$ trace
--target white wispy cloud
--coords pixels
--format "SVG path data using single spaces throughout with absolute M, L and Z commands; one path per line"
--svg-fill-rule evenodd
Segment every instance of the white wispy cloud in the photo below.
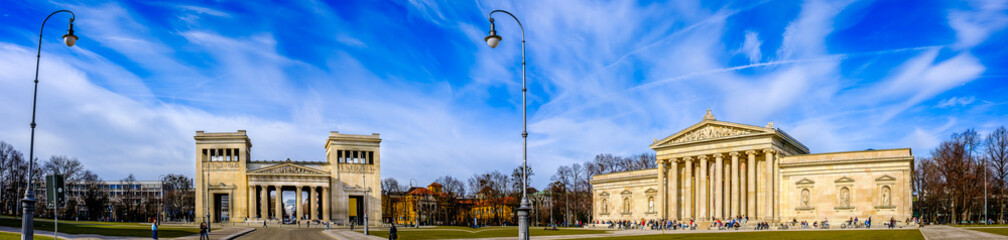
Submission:
M 393 41 L 374 32 L 390 29 L 355 28 L 361 20 L 341 13 L 340 4 L 304 2 L 282 9 L 322 23 L 285 22 L 266 16 L 238 29 L 215 21 L 246 21 L 228 9 L 199 6 L 162 6 L 172 16 L 169 29 L 126 5 L 111 3 L 77 7 L 82 38 L 94 39 L 72 48 L 44 49 L 41 75 L 38 155 L 65 154 L 81 157 L 87 166 L 114 180 L 132 171 L 148 177 L 170 172 L 193 173 L 193 134 L 195 130 L 220 131 L 247 130 L 254 144 L 253 158 L 320 160 L 325 155 L 321 145 L 329 131 L 383 135 L 383 176 L 427 182 L 446 173 L 463 178 L 488 169 L 507 171 L 521 163 L 521 35 L 511 18 L 497 15 L 497 30 L 505 40 L 493 50 L 482 41 L 489 27 L 485 15 L 496 8 L 513 12 L 526 26 L 529 94 L 529 163 L 536 172 L 532 186 L 543 186 L 558 166 L 588 160 L 598 153 L 628 154 L 646 152 L 652 138 L 662 138 L 698 121 L 709 107 L 719 119 L 760 126 L 771 120 L 817 152 L 910 146 L 921 156 L 949 133 L 971 124 L 997 125 L 993 121 L 950 117 L 942 111 L 997 109 L 985 94 L 950 93 L 980 77 L 989 67 L 981 54 L 970 51 L 998 34 L 1004 4 L 990 2 L 948 12 L 949 26 L 957 33 L 953 42 L 927 42 L 928 46 L 887 45 L 892 49 L 859 48 L 854 53 L 834 46 L 837 25 L 850 2 L 808 0 L 801 3 L 763 2 L 709 6 L 696 0 L 641 4 L 633 2 L 475 2 L 402 1 L 399 12 L 361 17 L 376 26 L 386 21 L 402 26 Z M 0 102 L 9 103 L 0 109 L 0 138 L 19 146 L 27 146 L 31 75 L 33 47 L 0 41 Z M 771 27 L 755 26 L 750 14 L 772 4 L 801 4 L 795 18 Z M 287 39 L 279 30 L 300 28 L 336 34 L 323 34 L 322 39 Z M 252 4 L 244 10 L 269 16 L 273 9 Z M 730 60 L 744 55 L 746 62 Z M 857 74 L 847 65 L 859 65 Z
M 948 18 L 949 24 L 956 33 L 957 40 L 954 47 L 961 49 L 967 49 L 975 46 L 987 40 L 990 35 L 1008 26 L 1008 13 L 1004 12 L 1008 8 L 1008 4 L 1004 1 L 994 0 L 974 0 L 968 2 L 970 9 L 954 9 L 949 11 Z
M 760 47 L 762 43 L 759 38 L 757 32 L 747 31 L 746 33 L 744 42 L 741 50 L 749 59 L 751 63 L 755 63 L 760 62 L 761 56 L 762 58 Z
M 936 107 L 941 108 L 954 107 L 958 105 L 959 106 L 965 106 L 974 102 L 976 97 L 970 96 L 966 97 L 954 97 L 950 98 L 940 101 Z

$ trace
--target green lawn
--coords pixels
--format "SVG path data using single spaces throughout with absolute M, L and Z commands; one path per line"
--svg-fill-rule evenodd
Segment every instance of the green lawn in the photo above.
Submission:
M 707 233 L 672 234 L 600 238 L 590 238 L 595 240 L 602 239 L 616 240 L 645 239 L 665 240 L 676 239 L 691 239 L 704 240 L 727 239 L 756 239 L 779 240 L 815 240 L 820 239 L 827 240 L 849 240 L 853 239 L 864 240 L 893 240 L 897 239 L 904 240 L 924 239 L 919 230 L 827 230 L 805 231 L 777 231 L 755 232 L 741 232 Z
M 585 238 L 589 239 L 613 239 L 617 240 L 648 239 L 666 240 L 671 239 L 695 239 L 704 240 L 727 239 L 735 240 L 742 239 L 791 240 L 827 239 L 848 240 L 852 239 L 865 240 L 924 240 L 919 230 L 910 229 L 908 230 L 832 230 L 810 231 L 782 231 L 748 232 L 698 233 L 689 233 L 615 237 L 601 238 Z M 517 227 L 487 227 L 479 229 L 473 229 L 465 227 L 437 227 L 416 229 L 408 228 L 397 228 L 400 239 L 408 240 L 417 239 L 455 239 L 517 236 Z M 555 231 L 531 228 L 531 236 L 560 235 L 589 234 L 605 233 L 605 230 L 563 229 Z M 374 229 L 369 234 L 384 238 L 388 237 L 388 229 Z
M 59 232 L 71 234 L 89 234 L 109 236 L 146 237 L 151 236 L 150 224 L 141 223 L 115 223 L 101 222 L 79 221 L 65 221 L 61 220 L 59 223 Z M 199 232 L 198 227 L 160 225 L 158 233 L 160 237 L 170 238 L 188 236 Z M 54 231 L 54 223 L 49 219 L 35 219 L 33 226 L 35 230 L 50 231 Z M 21 219 L 10 217 L 0 217 L 0 226 L 21 228 Z
M 967 230 L 970 230 L 984 232 L 1008 236 L 1008 228 L 1000 227 L 1002 228 L 967 228 Z
M 0 232 L 0 240 L 20 240 L 21 234 L 19 233 L 14 233 Z M 36 234 L 34 238 L 34 239 L 45 240 L 51 240 L 54 239 L 50 236 L 44 236 L 38 235 Z
M 418 229 L 397 227 L 399 239 L 452 239 L 475 238 L 502 237 L 517 236 L 517 227 L 485 227 L 477 229 L 473 229 L 468 227 L 442 226 L 432 228 L 422 228 Z M 605 233 L 605 230 L 569 229 L 560 229 L 556 231 L 547 231 L 540 228 L 530 228 L 530 235 L 535 236 L 560 235 L 589 234 Z M 376 229 L 370 231 L 370 235 L 388 238 L 388 228 Z

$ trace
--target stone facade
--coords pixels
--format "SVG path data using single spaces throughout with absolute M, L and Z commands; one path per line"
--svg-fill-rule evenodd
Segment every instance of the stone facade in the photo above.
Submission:
M 251 142 L 243 129 L 236 132 L 216 133 L 196 132 L 196 178 L 196 221 L 203 221 L 209 208 L 209 217 L 212 222 L 275 221 L 283 219 L 306 219 L 330 221 L 336 224 L 363 224 L 364 212 L 368 214 L 368 224 L 375 225 L 381 222 L 380 167 L 380 139 L 378 134 L 366 135 L 353 135 L 331 132 L 325 144 L 326 161 L 271 161 L 250 159 Z M 283 199 L 283 194 L 295 194 L 293 205 L 276 199 Z
M 763 127 L 719 121 L 708 111 L 702 121 L 663 139 L 655 139 L 650 146 L 656 152 L 658 168 L 599 175 L 592 177 L 593 197 L 593 219 L 597 221 L 655 219 L 695 219 L 701 221 L 738 217 L 775 222 L 795 219 L 799 220 L 820 221 L 824 218 L 837 222 L 853 217 L 885 219 L 892 217 L 902 220 L 911 216 L 911 181 L 913 158 L 910 149 L 870 150 L 865 151 L 810 154 L 808 148 L 770 123 Z

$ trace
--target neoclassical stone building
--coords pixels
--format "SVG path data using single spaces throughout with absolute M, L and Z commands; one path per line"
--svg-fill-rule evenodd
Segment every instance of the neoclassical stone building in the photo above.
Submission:
M 649 147 L 656 151 L 658 168 L 599 175 L 592 177 L 593 220 L 692 219 L 707 221 L 713 218 L 724 219 L 734 216 L 748 216 L 750 220 L 755 219 L 775 222 L 794 219 L 816 221 L 828 218 L 832 223 L 846 220 L 851 217 L 904 220 L 912 215 L 911 182 L 913 158 L 910 148 L 810 154 L 807 147 L 770 123 L 764 127 L 719 121 L 708 110 L 702 121 L 663 139 L 655 139 Z
M 288 218 L 314 219 L 331 221 L 336 224 L 363 223 L 363 212 L 367 212 L 369 225 L 379 224 L 381 219 L 380 170 L 380 134 L 354 135 L 331 132 L 324 145 L 325 161 L 259 160 L 250 160 L 251 142 L 243 129 L 236 132 L 212 133 L 197 131 L 194 137 L 196 145 L 196 174 L 195 178 L 196 196 L 196 221 L 203 221 L 206 210 L 210 209 L 210 219 L 214 222 L 229 221 L 233 222 L 252 221 L 272 221 Z M 280 201 L 286 194 L 294 194 L 294 201 Z

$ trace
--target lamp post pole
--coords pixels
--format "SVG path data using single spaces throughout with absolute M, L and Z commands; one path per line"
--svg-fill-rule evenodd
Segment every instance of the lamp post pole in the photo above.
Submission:
M 521 134 L 523 139 L 522 189 L 522 197 L 520 205 L 518 209 L 519 235 L 519 240 L 529 240 L 529 203 L 527 197 L 527 124 L 526 80 L 525 45 L 525 36 L 523 27 L 520 21 L 512 14 L 503 10 L 495 10 L 490 13 L 488 17 L 491 24 L 491 29 L 488 36 L 484 39 L 491 48 L 495 48 L 499 43 L 502 38 L 496 34 L 493 14 L 499 12 L 505 13 L 513 18 L 518 24 L 522 33 L 522 98 L 522 102 L 523 130 Z
M 50 17 L 58 13 L 63 12 L 70 13 L 69 26 L 68 34 L 63 36 L 65 44 L 69 47 L 73 46 L 78 38 L 73 33 L 73 23 L 75 19 L 75 14 L 68 10 L 58 10 L 48 15 L 43 22 L 40 28 L 34 85 L 32 112 L 32 120 L 30 124 L 31 131 L 29 157 L 28 179 L 28 183 L 24 197 L 21 201 L 23 210 L 22 220 L 21 239 L 26 240 L 33 239 L 34 235 L 33 226 L 33 215 L 35 211 L 35 205 L 36 201 L 33 187 L 34 151 L 34 141 L 36 122 L 37 93 L 39 80 L 38 80 L 42 35 L 45 24 Z
M 210 209 L 209 204 L 211 200 L 211 196 L 209 196 L 209 173 L 207 169 L 207 164 L 213 160 L 210 156 L 211 160 L 203 162 L 203 169 L 205 176 L 203 180 L 204 190 L 204 203 L 205 215 L 204 220 L 206 224 L 207 228 L 207 232 L 208 234 L 211 230 Z M 282 216 L 278 216 L 278 218 L 282 218 Z M 281 191 L 278 188 L 277 192 Z
M 367 162 L 364 162 L 361 168 L 362 172 L 362 187 L 364 187 L 363 202 L 364 213 L 363 214 L 364 222 L 363 222 L 365 227 L 364 232 L 365 236 L 369 235 L 368 217 L 367 214 L 368 210 L 367 206 L 368 194 L 371 188 L 367 187 L 366 180 L 366 175 L 365 177 L 366 172 L 364 168 L 367 164 Z
M 160 193 L 160 204 L 161 214 L 160 219 L 158 222 L 159 225 L 166 217 L 165 194 L 164 186 L 165 184 L 165 174 L 164 176 L 163 174 L 159 176 L 160 184 L 159 195 Z
M 419 202 L 415 196 L 414 197 L 415 203 L 413 206 L 413 208 L 415 216 L 414 223 L 415 221 L 415 228 L 419 228 L 420 221 L 419 220 Z M 415 179 L 411 178 L 410 181 L 410 188 L 413 188 Z

